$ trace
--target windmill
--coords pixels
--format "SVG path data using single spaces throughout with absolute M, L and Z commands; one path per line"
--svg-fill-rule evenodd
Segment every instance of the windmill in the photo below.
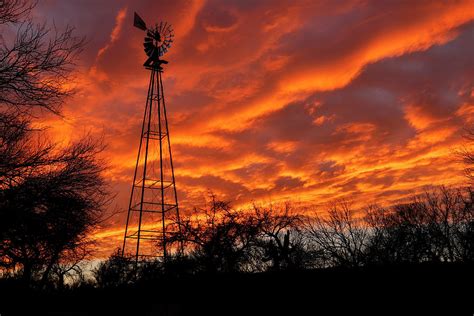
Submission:
M 144 64 L 145 67 L 150 67 L 154 65 L 160 66 L 162 63 L 166 64 L 168 62 L 158 59 L 166 53 L 171 46 L 171 44 L 173 41 L 174 34 L 170 24 L 166 22 L 161 22 L 148 30 L 145 21 L 136 13 L 134 13 L 134 26 L 146 32 L 146 35 L 144 39 L 144 50 L 148 58 Z
M 122 250 L 122 256 L 126 254 L 132 254 L 137 262 L 151 258 L 161 258 L 165 261 L 173 249 L 167 249 L 167 238 L 179 231 L 179 211 L 172 156 L 162 77 L 163 69 L 162 65 L 169 63 L 161 58 L 171 46 L 174 35 L 170 24 L 162 22 L 149 28 L 140 16 L 135 12 L 134 19 L 134 26 L 145 32 L 144 51 L 148 57 L 143 66 L 150 71 L 150 77 L 138 151 L 131 191 Z M 178 248 L 173 251 L 182 251 L 182 246 Z

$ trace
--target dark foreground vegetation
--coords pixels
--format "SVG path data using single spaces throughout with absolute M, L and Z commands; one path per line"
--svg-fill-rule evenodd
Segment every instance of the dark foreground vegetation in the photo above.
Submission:
M 281 208 L 255 208 L 250 211 L 233 210 L 228 203 L 214 200 L 208 208 L 198 211 L 202 215 L 199 220 L 184 219 L 181 233 L 169 242 L 185 242 L 185 254 L 170 256 L 166 262 L 160 260 L 135 263 L 135 257 L 121 256 L 120 250 L 97 266 L 89 277 L 72 274 L 68 284 L 63 279 L 51 278 L 45 284 L 41 278 L 24 280 L 21 268 L 16 275 L 3 278 L 0 283 L 1 297 L 6 298 L 3 311 L 5 315 L 29 312 L 72 315 L 132 314 L 155 315 L 220 314 L 305 314 L 308 309 L 315 315 L 329 308 L 332 314 L 347 312 L 377 313 L 384 309 L 405 314 L 416 311 L 423 314 L 442 311 L 451 315 L 472 313 L 473 305 L 474 257 L 473 249 L 474 223 L 473 192 L 469 190 L 439 188 L 435 191 L 414 198 L 412 202 L 385 208 L 371 206 L 362 211 L 354 211 L 344 202 L 335 205 L 326 216 L 292 214 L 288 206 Z M 17 298 L 26 299 L 33 304 L 14 303 Z
M 301 271 L 272 272 L 253 274 L 220 274 L 212 276 L 201 276 L 172 277 L 165 279 L 158 278 L 156 282 L 131 286 L 122 286 L 114 288 L 94 288 L 86 286 L 74 289 L 58 291 L 41 291 L 1 285 L 2 315 L 253 315 L 306 315 L 373 314 L 382 315 L 395 313 L 403 315 L 472 315 L 472 266 L 451 264 L 446 265 L 434 264 L 391 266 L 356 269 L 336 269 Z
M 11 27 L 18 33 L 12 40 L 0 37 L 0 315 L 225 315 L 230 314 L 291 315 L 375 313 L 423 314 L 470 315 L 474 312 L 473 296 L 474 238 L 474 194 L 471 188 L 439 188 L 413 198 L 406 203 L 388 207 L 373 205 L 356 210 L 346 201 L 338 202 L 320 214 L 311 210 L 301 213 L 293 211 L 289 205 L 238 210 L 213 197 L 209 206 L 181 220 L 179 232 L 167 241 L 172 249 L 184 245 L 185 253 L 172 255 L 166 262 L 158 260 L 135 264 L 134 258 L 117 252 L 90 271 L 83 269 L 82 262 L 91 259 L 92 243 L 88 238 L 89 232 L 104 220 L 103 211 L 109 196 L 102 174 L 103 164 L 98 157 L 103 146 L 88 136 L 66 146 L 60 146 L 48 140 L 43 130 L 34 128 L 38 115 L 44 112 L 60 116 L 62 102 L 75 91 L 64 88 L 70 82 L 75 58 L 84 45 L 83 39 L 76 37 L 72 28 L 62 31 L 49 29 L 46 24 L 37 25 L 28 17 L 35 2 L 19 0 L 0 1 L 0 28 Z M 468 174 L 474 161 L 472 154 L 464 152 Z

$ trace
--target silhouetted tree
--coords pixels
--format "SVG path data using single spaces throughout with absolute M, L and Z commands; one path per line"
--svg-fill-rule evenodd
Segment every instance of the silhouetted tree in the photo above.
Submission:
M 254 206 L 251 210 L 237 210 L 230 207 L 229 203 L 216 200 L 215 196 L 211 196 L 210 208 L 202 209 L 195 209 L 193 214 L 182 218 L 180 232 L 169 239 L 168 243 L 178 246 L 179 241 L 183 243 L 189 255 L 188 264 L 195 260 L 198 271 L 215 272 L 252 272 L 269 270 L 294 269 L 300 269 L 307 265 L 311 257 L 306 247 L 307 241 L 302 231 L 302 216 L 291 213 L 289 204 L 285 204 L 282 208 Z
M 49 283 L 59 289 L 64 288 L 66 284 L 73 286 L 78 286 L 89 283 L 84 273 L 82 263 L 91 256 L 91 249 L 89 243 L 85 242 L 72 249 L 64 251 L 62 255 L 62 259 L 52 265 L 49 275 L 44 275 L 45 278 L 43 282 L 49 281 Z
M 427 229 L 431 246 L 431 261 L 450 262 L 454 262 L 460 258 L 460 249 L 459 234 L 464 232 L 463 224 L 473 220 L 473 210 L 471 204 L 459 189 L 448 189 L 441 186 L 438 190 L 427 192 L 421 197 L 417 198 L 419 204 L 423 206 L 421 210 L 427 214 Z
M 25 117 L 16 113 L 3 113 L 0 117 L 0 185 L 2 189 L 10 187 L 22 181 L 23 178 L 34 171 L 38 166 L 38 168 L 46 163 L 48 154 L 52 151 L 51 144 L 44 143 L 39 139 L 33 140 L 27 135 L 31 135 L 32 130 L 30 126 L 30 121 Z M 42 145 L 34 146 L 28 142 L 35 142 Z
M 44 108 L 57 114 L 66 96 L 70 95 L 74 91 L 71 87 L 71 76 L 75 59 L 84 46 L 84 39 L 74 35 L 74 28 L 67 26 L 63 32 L 48 28 L 47 24 L 37 24 L 28 16 L 31 9 L 35 6 L 35 2 L 20 0 L 9 0 L 0 2 L 0 30 L 10 27 L 17 32 L 15 38 L 0 37 L 0 105 L 22 111 L 29 110 L 34 107 Z
M 34 1 L 22 0 L 8 0 L 0 2 L 0 24 L 13 23 L 17 23 L 24 19 L 35 5 L 36 4 Z
M 180 233 L 167 240 L 171 244 L 183 243 L 185 247 L 190 250 L 190 256 L 194 258 L 199 266 L 198 270 L 211 273 L 222 272 L 235 272 L 246 268 L 251 257 L 252 248 L 255 244 L 260 231 L 258 223 L 254 217 L 248 216 L 243 212 L 232 209 L 227 202 L 217 200 L 213 195 L 208 209 L 195 209 L 193 214 L 187 218 L 183 217 L 181 221 Z
M 133 255 L 126 254 L 122 256 L 121 250 L 117 249 L 107 260 L 101 262 L 92 272 L 97 286 L 102 288 L 119 287 L 132 285 L 139 286 L 148 286 L 153 287 L 158 283 L 168 279 L 177 279 L 185 276 L 189 276 L 195 274 L 198 268 L 197 262 L 190 257 L 183 254 L 168 256 L 166 264 L 160 258 L 141 261 L 137 264 Z
M 359 267 L 364 264 L 366 247 L 369 241 L 370 233 L 369 228 L 363 224 L 361 218 L 356 217 L 356 212 L 350 206 L 349 202 L 343 201 L 333 205 L 327 213 L 327 218 L 320 215 L 308 219 L 306 226 L 308 233 L 308 237 L 321 255 L 326 264 L 330 266 Z
M 42 132 L 31 128 L 32 110 L 39 108 L 58 114 L 63 101 L 74 91 L 70 88 L 74 61 L 84 44 L 84 39 L 75 36 L 73 28 L 67 27 L 62 33 L 43 24 L 36 24 L 28 15 L 37 3 L 24 0 L 0 1 L 0 30 L 9 29 L 17 34 L 13 37 L 0 36 L 0 268 L 20 272 L 25 280 L 41 280 L 43 284 L 53 279 L 60 287 L 64 282 L 64 276 L 73 273 L 80 275 L 79 262 L 89 254 L 87 234 L 98 223 L 102 207 L 106 201 L 106 187 L 101 175 L 104 165 L 96 158 L 102 147 L 99 143 L 87 137 L 65 148 L 60 148 L 47 140 Z
M 57 148 L 51 144 L 39 145 L 34 139 L 33 132 L 25 128 L 20 137 L 11 142 L 0 137 L 0 142 L 5 150 L 2 151 L 9 162 L 8 155 L 13 153 L 17 161 L 13 169 L 10 165 L 1 167 L 8 170 L 2 172 L 0 194 L 0 264 L 6 268 L 21 268 L 24 279 L 29 280 L 34 276 L 47 280 L 53 268 L 62 262 L 84 257 L 84 246 L 87 242 L 87 234 L 99 222 L 102 208 L 106 201 L 107 192 L 105 183 L 101 175 L 103 164 L 97 159 L 97 155 L 102 149 L 101 145 L 87 138 L 64 149 Z M 33 165 L 30 163 L 33 156 L 35 157 Z M 12 124 L 14 130 L 19 124 Z
M 368 251 L 368 257 L 371 262 L 386 264 L 395 263 L 417 263 L 422 261 L 426 261 L 429 256 L 431 244 L 428 239 L 428 234 L 425 215 L 420 210 L 422 206 L 416 203 L 394 205 L 390 210 L 377 209 L 368 214 L 367 221 L 373 229 L 373 236 Z
M 451 189 L 442 187 L 437 190 L 427 192 L 423 195 L 414 197 L 411 203 L 395 205 L 388 209 L 373 207 L 368 210 L 366 220 L 372 231 L 371 241 L 368 250 L 368 258 L 370 262 L 382 264 L 403 263 L 472 261 L 473 233 L 474 211 L 472 201 L 473 194 L 471 190 Z
M 136 281 L 137 273 L 137 267 L 134 259 L 132 256 L 122 255 L 121 249 L 117 249 L 107 260 L 103 261 L 92 271 L 97 285 L 102 288 L 106 288 L 124 286 L 132 284 Z
M 458 156 L 464 165 L 464 172 L 467 178 L 471 181 L 471 186 L 474 179 L 474 153 L 472 149 L 472 145 L 474 142 L 474 129 L 471 128 L 466 130 L 463 136 L 466 141 L 465 145 L 456 152 Z
M 302 233 L 302 217 L 296 214 L 292 214 L 290 204 L 287 203 L 280 209 L 272 207 L 260 207 L 254 204 L 254 211 L 255 221 L 258 225 L 260 231 L 258 244 L 262 251 L 260 259 L 266 262 L 270 262 L 270 269 L 274 270 L 303 268 L 306 264 L 310 257 L 306 245 L 306 240 Z

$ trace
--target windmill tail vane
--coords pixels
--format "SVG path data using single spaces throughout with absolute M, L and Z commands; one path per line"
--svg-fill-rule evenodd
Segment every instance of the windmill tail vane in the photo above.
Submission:
M 138 28 L 144 31 L 148 30 L 147 29 L 146 23 L 144 21 L 135 11 L 134 16 L 134 23 L 133 25 Z

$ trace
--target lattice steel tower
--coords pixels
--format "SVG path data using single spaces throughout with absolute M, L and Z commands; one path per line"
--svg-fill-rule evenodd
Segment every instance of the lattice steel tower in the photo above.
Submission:
M 161 257 L 166 261 L 167 256 L 174 251 L 179 251 L 183 249 L 167 249 L 167 239 L 179 229 L 179 211 L 169 133 L 162 78 L 163 69 L 161 65 L 169 63 L 159 58 L 170 48 L 174 35 L 170 25 L 162 22 L 147 30 L 145 22 L 135 13 L 134 26 L 146 32 L 144 43 L 145 52 L 148 58 L 144 64 L 145 68 L 150 70 L 150 78 L 138 152 L 130 199 L 122 250 L 122 255 L 131 254 L 135 256 L 136 262 L 149 258 Z

